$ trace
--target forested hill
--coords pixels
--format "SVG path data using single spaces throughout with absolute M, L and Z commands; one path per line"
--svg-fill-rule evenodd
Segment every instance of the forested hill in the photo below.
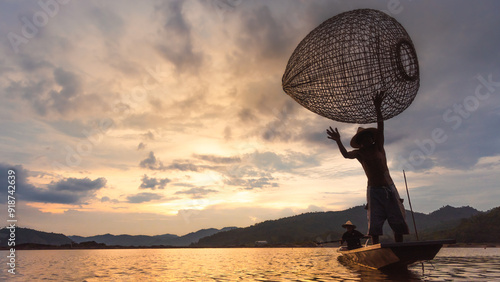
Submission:
M 500 243 L 500 206 L 487 212 L 476 215 L 466 219 L 462 219 L 459 225 L 453 228 L 432 233 L 430 237 L 438 239 L 447 238 L 456 238 L 457 242 L 474 243 Z
M 71 244 L 72 240 L 63 234 L 57 233 L 52 233 L 39 231 L 27 228 L 16 227 L 15 232 L 15 245 L 30 243 L 37 244 L 52 245 L 59 246 L 57 245 Z M 2 228 L 4 229 L 0 229 L 0 247 L 7 247 L 11 234 L 11 230 L 7 228 Z
M 271 220 L 256 224 L 246 228 L 241 228 L 219 233 L 200 239 L 196 246 L 253 246 L 256 241 L 267 241 L 269 245 L 290 244 L 310 244 L 315 241 L 327 241 L 339 239 L 345 230 L 340 226 L 348 220 L 352 221 L 358 227 L 357 229 L 363 233 L 367 233 L 367 224 L 366 211 L 363 206 L 358 206 L 343 211 L 329 212 L 320 212 L 308 213 L 276 220 Z M 462 207 L 458 208 L 446 206 L 430 214 L 416 213 L 414 214 L 418 232 L 428 233 L 440 230 L 453 228 L 457 226 L 461 220 L 481 213 L 472 207 Z M 412 235 L 414 231 L 411 213 L 407 210 L 407 219 Z M 387 223 L 384 227 L 384 233 L 392 235 Z M 387 240 L 391 238 L 385 236 L 381 240 Z

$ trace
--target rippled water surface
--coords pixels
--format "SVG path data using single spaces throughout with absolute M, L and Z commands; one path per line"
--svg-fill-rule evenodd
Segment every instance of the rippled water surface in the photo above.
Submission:
M 432 263 L 425 263 L 423 269 L 421 264 L 411 266 L 406 273 L 388 274 L 354 265 L 339 263 L 336 248 L 231 248 L 229 249 L 144 249 L 122 250 L 58 250 L 16 251 L 16 275 L 8 274 L 5 256 L 9 253 L 4 251 L 0 252 L 4 266 L 0 275 L 0 281 L 34 281 L 38 280 L 59 281 L 489 281 L 500 280 L 500 248 L 443 248 Z

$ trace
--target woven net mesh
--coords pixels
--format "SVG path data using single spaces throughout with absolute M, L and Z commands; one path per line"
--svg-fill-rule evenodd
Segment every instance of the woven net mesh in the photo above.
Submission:
M 419 86 L 419 70 L 417 58 L 413 43 L 404 28 L 393 18 L 380 11 L 369 9 L 361 9 L 343 13 L 328 19 L 307 35 L 299 44 L 289 59 L 282 81 L 283 90 L 300 104 L 311 111 L 327 118 L 342 122 L 353 123 L 371 123 L 377 121 L 373 98 L 380 93 L 384 96 L 381 110 L 384 120 L 394 117 L 403 111 L 411 104 L 417 93 Z

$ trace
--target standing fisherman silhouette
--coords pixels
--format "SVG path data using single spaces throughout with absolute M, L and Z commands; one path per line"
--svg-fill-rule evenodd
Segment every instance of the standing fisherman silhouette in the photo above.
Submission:
M 394 232 L 396 241 L 403 241 L 403 235 L 410 233 L 404 218 L 404 208 L 389 173 L 384 148 L 384 135 L 383 122 L 403 112 L 413 101 L 418 91 L 420 83 L 418 60 L 415 48 L 409 35 L 401 24 L 383 12 L 371 9 L 357 9 L 339 14 L 325 21 L 309 33 L 298 45 L 291 55 L 282 78 L 282 89 L 298 103 L 314 113 L 339 122 L 363 124 L 378 122 L 378 128 L 359 129 L 350 144 L 355 150 L 348 152 L 342 144 L 338 130 L 330 127 L 327 131 L 329 138 L 336 141 L 343 156 L 347 158 L 356 159 L 360 162 L 368 178 L 367 198 L 368 202 L 369 234 L 373 236 L 373 241 L 378 242 L 383 224 L 387 219 Z M 376 111 L 372 110 L 375 103 Z
M 408 226 L 405 220 L 405 211 L 400 197 L 392 179 L 390 176 L 384 146 L 384 121 L 382 116 L 381 107 L 383 99 L 383 93 L 379 93 L 373 100 L 377 116 L 377 128 L 363 128 L 359 127 L 357 132 L 351 140 L 350 145 L 356 150 L 347 151 L 341 140 L 339 131 L 330 127 L 327 130 L 328 138 L 336 142 L 343 157 L 350 159 L 357 159 L 361 164 L 368 179 L 367 200 L 368 235 L 372 236 L 373 244 L 379 244 L 379 235 L 383 235 L 383 225 L 386 219 L 394 233 L 395 242 L 403 242 L 403 234 L 409 234 Z

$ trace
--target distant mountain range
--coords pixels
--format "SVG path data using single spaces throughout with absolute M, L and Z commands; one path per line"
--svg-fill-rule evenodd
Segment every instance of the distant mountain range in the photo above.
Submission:
M 170 234 L 152 236 L 140 235 L 117 235 L 107 234 L 87 237 L 77 236 L 67 236 L 72 240 L 77 243 L 92 241 L 99 243 L 103 243 L 109 246 L 111 245 L 128 246 L 157 246 L 161 245 L 168 246 L 189 246 L 190 244 L 198 242 L 199 239 L 215 234 L 222 231 L 228 231 L 237 228 L 235 227 L 227 227 L 219 230 L 214 228 L 204 229 L 181 236 Z
M 253 246 L 258 241 L 266 241 L 268 245 L 314 245 L 314 242 L 339 239 L 345 230 L 340 226 L 348 220 L 352 221 L 362 233 L 366 233 L 367 229 L 366 211 L 363 206 L 358 206 L 343 211 L 307 213 L 280 219 L 266 221 L 244 228 L 229 227 L 220 229 L 204 229 L 181 236 L 170 234 L 152 236 L 140 235 L 116 235 L 108 234 L 86 237 L 44 232 L 26 228 L 16 227 L 16 246 L 23 244 L 32 244 L 50 246 L 73 246 L 77 243 L 80 247 L 91 246 L 113 246 L 136 247 L 170 246 L 183 247 L 191 246 L 196 247 Z M 500 206 L 487 212 L 481 212 L 471 207 L 462 207 L 458 208 L 446 206 L 429 214 L 414 213 L 415 220 L 420 239 L 427 240 L 449 238 L 456 238 L 457 242 L 500 243 Z M 0 232 L 0 247 L 6 248 L 10 233 L 10 229 L 2 228 Z M 404 240 L 415 240 L 415 235 L 411 213 L 407 210 L 407 221 L 412 233 Z M 392 240 L 391 230 L 385 223 L 384 230 L 385 235 L 380 240 Z
M 196 242 L 201 238 L 212 235 L 218 232 L 231 230 L 237 227 L 228 227 L 220 229 L 210 228 L 212 229 L 204 229 L 181 236 L 170 234 L 152 236 L 142 235 L 117 235 L 107 234 L 87 237 L 77 236 L 66 236 L 62 234 L 39 231 L 27 228 L 16 227 L 16 245 L 27 244 L 33 244 L 59 246 L 73 243 L 94 242 L 98 244 L 104 244 L 108 246 L 132 246 L 136 247 L 141 246 L 147 247 L 156 246 L 188 246 Z M 7 246 L 10 233 L 9 229 L 4 228 L 0 230 L 0 247 L 5 247 Z

